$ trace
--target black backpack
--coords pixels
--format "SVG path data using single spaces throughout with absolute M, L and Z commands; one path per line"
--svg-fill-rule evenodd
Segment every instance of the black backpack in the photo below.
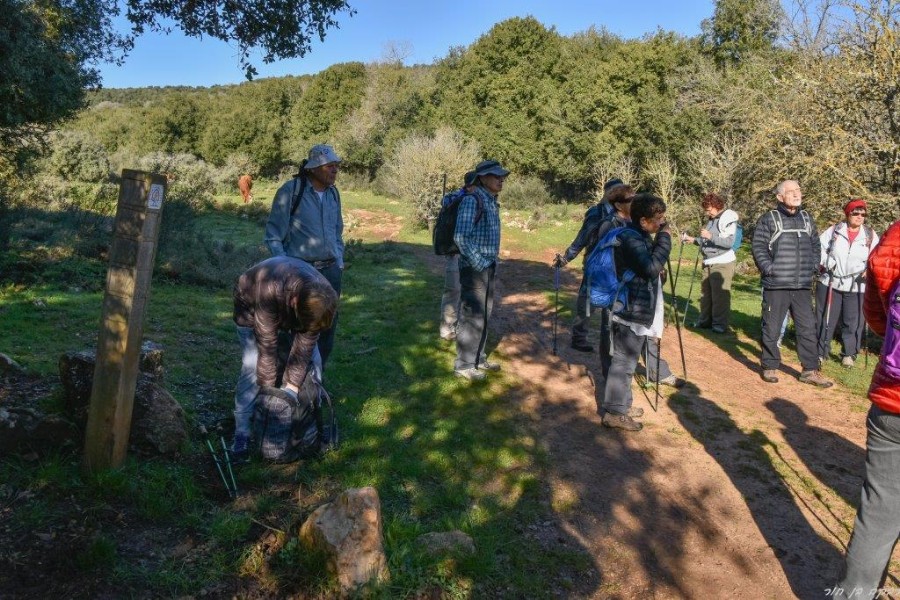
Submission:
M 334 409 L 330 396 L 314 378 L 308 375 L 313 369 L 311 363 L 295 400 L 287 391 L 274 387 L 262 386 L 256 398 L 253 419 L 254 434 L 258 441 L 263 458 L 279 463 L 289 463 L 305 458 L 316 457 L 337 446 L 339 436 Z
M 449 193 L 443 197 L 440 210 L 437 216 L 433 232 L 433 247 L 436 255 L 454 255 L 459 254 L 459 249 L 454 240 L 459 206 L 463 198 L 467 195 L 463 188 Z M 476 200 L 476 210 L 473 225 L 478 223 L 483 214 L 483 206 L 481 198 L 472 193 Z

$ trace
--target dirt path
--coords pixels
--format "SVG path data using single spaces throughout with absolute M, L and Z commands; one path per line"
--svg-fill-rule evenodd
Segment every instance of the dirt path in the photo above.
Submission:
M 595 570 L 574 579 L 566 596 L 588 598 L 822 598 L 838 576 L 851 530 L 864 469 L 866 402 L 839 386 L 822 390 L 797 382 L 799 364 L 784 364 L 779 384 L 763 383 L 758 372 L 758 343 L 740 332 L 734 345 L 716 344 L 721 338 L 684 331 L 683 338 L 689 384 L 678 392 L 664 387 L 657 412 L 652 409 L 654 394 L 634 386 L 635 404 L 645 409 L 643 432 L 625 433 L 602 428 L 597 411 L 594 382 L 598 379 L 597 357 L 569 349 L 569 320 L 560 320 L 557 357 L 552 355 L 553 305 L 546 300 L 551 252 L 539 260 L 507 255 L 498 272 L 498 303 L 491 326 L 505 370 L 521 380 L 521 393 L 515 394 L 549 454 L 548 482 L 560 540 L 573 540 L 594 557 Z M 676 333 L 671 325 L 664 336 L 663 354 L 676 374 L 682 375 Z M 563 277 L 563 289 L 576 290 L 580 273 L 569 269 Z M 432 269 L 443 266 L 431 256 Z
M 553 255 L 546 255 L 542 264 L 517 259 L 503 261 L 498 288 L 503 296 L 492 327 L 500 336 L 499 348 L 509 371 L 518 375 L 527 391 L 522 402 L 551 457 L 550 483 L 560 527 L 596 557 L 596 576 L 576 583 L 581 596 L 593 598 L 821 598 L 839 572 L 844 546 L 849 538 L 863 471 L 865 438 L 864 413 L 848 409 L 854 401 L 845 389 L 820 390 L 796 381 L 798 365 L 786 365 L 779 384 L 764 384 L 758 376 L 758 344 L 740 334 L 734 352 L 716 345 L 714 337 L 682 332 L 689 384 L 678 393 L 668 387 L 656 413 L 642 391 L 635 386 L 635 403 L 645 409 L 644 431 L 632 434 L 603 429 L 597 414 L 594 387 L 596 357 L 569 349 L 568 321 L 560 323 L 559 356 L 551 356 L 552 312 L 544 294 L 549 275 L 539 282 L 535 271 L 548 265 Z M 663 343 L 663 354 L 677 374 L 681 371 L 676 332 L 668 326 Z M 574 270 L 563 283 L 569 290 L 578 286 Z

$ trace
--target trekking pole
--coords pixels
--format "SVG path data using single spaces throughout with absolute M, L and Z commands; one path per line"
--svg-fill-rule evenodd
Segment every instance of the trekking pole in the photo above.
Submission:
M 555 275 L 554 279 L 555 289 L 555 307 L 553 327 L 553 339 L 552 354 L 556 357 L 558 348 L 557 343 L 558 322 L 559 304 L 560 272 L 561 257 L 557 253 L 555 261 Z
M 686 321 L 686 317 L 689 309 L 692 293 L 692 291 L 700 259 L 701 253 L 698 248 L 697 255 L 692 272 L 688 295 L 686 299 L 684 312 L 682 319 L 682 326 Z M 673 295 L 675 294 L 673 285 L 672 291 Z
M 682 337 L 681 329 L 678 318 L 676 308 L 675 319 L 675 323 L 681 357 L 682 367 L 683 367 L 684 379 L 687 380 L 686 362 Z M 669 272 L 669 280 L 673 297 L 675 293 L 674 282 L 671 276 L 671 264 L 670 257 L 667 256 L 667 264 Z M 693 275 L 692 277 L 692 284 L 693 282 Z
M 684 245 L 683 240 L 680 245 L 678 256 L 676 262 L 677 265 L 674 277 L 674 282 L 673 290 L 677 285 L 677 281 L 679 277 L 681 264 L 681 258 L 683 253 Z M 673 291 L 672 298 L 672 310 L 674 314 L 677 314 L 677 299 Z
M 827 289 L 826 298 L 825 312 L 823 316 L 818 338 L 818 352 L 820 360 L 820 364 L 826 358 L 830 355 L 830 348 L 825 348 L 830 326 L 830 314 L 833 297 L 833 276 L 829 273 L 829 284 Z
M 235 498 L 238 494 L 238 490 L 232 467 L 232 463 L 229 451 L 224 438 L 220 435 L 220 441 L 223 451 L 225 461 L 232 485 L 231 490 L 233 491 Z
M 661 337 L 657 337 L 657 342 L 656 370 L 655 395 L 655 404 L 654 411 L 658 413 L 658 409 L 660 397 L 659 387 L 660 383 L 661 352 Z
M 205 440 L 221 478 L 230 498 L 233 497 L 231 488 L 222 468 L 221 461 L 208 437 L 206 437 Z M 208 432 L 204 426 L 201 426 L 200 430 L 202 435 L 207 436 Z

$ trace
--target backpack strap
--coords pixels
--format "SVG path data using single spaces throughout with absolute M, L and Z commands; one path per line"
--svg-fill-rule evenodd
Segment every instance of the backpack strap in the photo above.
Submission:
M 780 237 L 784 229 L 782 220 L 778 210 L 770 210 L 773 219 L 774 227 L 773 233 L 768 244 L 768 248 L 770 252 L 778 238 Z
M 294 177 L 294 182 L 291 209 L 289 215 L 289 219 L 293 216 L 296 211 L 303 193 L 304 193 L 308 180 L 307 176 L 304 173 L 308 160 L 304 159 L 301 163 L 298 173 Z M 298 188 L 298 179 L 300 180 L 299 189 Z

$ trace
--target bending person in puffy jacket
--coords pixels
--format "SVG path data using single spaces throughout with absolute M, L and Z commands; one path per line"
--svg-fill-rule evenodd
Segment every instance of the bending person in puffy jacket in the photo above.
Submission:
M 614 252 L 618 279 L 622 279 L 626 270 L 632 270 L 636 276 L 624 286 L 627 290 L 626 306 L 614 309 L 611 321 L 613 354 L 606 380 L 602 410 L 606 411 L 602 421 L 605 426 L 634 431 L 640 430 L 643 425 L 633 419 L 643 414 L 643 410 L 632 406 L 631 382 L 640 353 L 649 337 L 658 338 L 662 336 L 664 304 L 661 279 L 671 248 L 671 239 L 665 219 L 666 204 L 659 198 L 646 193 L 633 197 L 631 208 L 631 222 L 618 237 L 619 243 Z
M 315 267 L 299 259 L 281 256 L 268 259 L 252 267 L 238 278 L 234 291 L 234 317 L 242 352 L 242 364 L 235 392 L 235 434 L 231 452 L 239 459 L 245 457 L 247 453 L 254 403 L 261 386 L 275 386 L 279 384 L 278 344 L 279 332 L 286 332 L 293 338 L 280 383 L 283 389 L 296 396 L 314 356 L 321 362 L 316 347 L 320 332 L 330 328 L 337 310 L 337 294 L 327 280 Z
M 794 320 L 797 342 L 797 350 L 802 366 L 799 381 L 821 387 L 834 385 L 819 373 L 816 326 L 811 297 L 812 280 L 818 271 L 820 252 L 820 242 L 815 224 L 807 212 L 800 208 L 803 194 L 797 181 L 785 180 L 776 187 L 777 207 L 761 216 L 757 222 L 752 242 L 753 258 L 762 276 L 763 295 L 762 308 L 762 379 L 769 383 L 777 383 L 781 357 L 778 341 L 782 324 L 789 310 Z
M 820 237 L 821 247 L 821 272 L 816 289 L 816 302 L 819 338 L 818 351 L 821 360 L 828 359 L 832 339 L 837 327 L 841 328 L 842 365 L 849 368 L 853 366 L 862 343 L 863 331 L 862 300 L 865 289 L 865 278 L 866 264 L 870 251 L 878 242 L 878 237 L 871 228 L 864 225 L 867 212 L 866 203 L 860 199 L 853 199 L 844 206 L 846 221 L 835 224 L 824 231 Z
M 867 419 L 866 467 L 860 502 L 847 552 L 843 579 L 834 589 L 833 598 L 863 598 L 882 597 L 879 588 L 900 533 L 900 400 L 900 381 L 890 375 L 884 364 L 883 355 L 873 374 L 868 396 L 872 403 Z M 868 261 L 866 290 L 864 296 L 864 315 L 873 332 L 881 336 L 885 334 L 891 302 L 890 291 L 900 275 L 900 222 L 895 222 L 872 251 Z

